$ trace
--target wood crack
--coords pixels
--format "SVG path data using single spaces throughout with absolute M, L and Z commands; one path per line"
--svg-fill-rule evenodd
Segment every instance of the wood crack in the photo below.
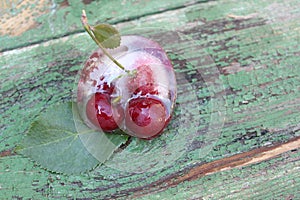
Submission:
M 259 148 L 246 152 L 208 163 L 202 164 L 197 165 L 187 171 L 176 176 L 170 176 L 170 179 L 159 180 L 141 188 L 132 188 L 133 195 L 132 196 L 136 198 L 154 193 L 165 190 L 171 187 L 174 187 L 181 183 L 185 181 L 189 181 L 194 180 L 207 175 L 216 173 L 221 171 L 230 170 L 235 168 L 239 168 L 271 159 L 277 157 L 282 154 L 290 151 L 300 149 L 300 136 L 299 136 L 287 142 L 267 147 L 263 147 Z M 118 197 L 124 196 L 124 193 L 122 194 L 119 193 Z M 127 193 L 130 191 L 126 191 Z

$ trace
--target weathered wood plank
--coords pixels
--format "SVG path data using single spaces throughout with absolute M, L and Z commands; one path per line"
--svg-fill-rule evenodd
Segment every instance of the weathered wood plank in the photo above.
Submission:
M 201 120 L 199 127 L 191 128 L 190 133 L 196 131 L 197 135 L 181 157 L 169 166 L 154 172 L 138 174 L 121 171 L 103 165 L 87 175 L 77 176 L 70 176 L 51 174 L 35 165 L 29 160 L 18 155 L 10 155 L 11 150 L 19 141 L 39 112 L 49 105 L 62 101 L 71 99 L 76 74 L 85 58 L 90 52 L 90 47 L 95 48 L 84 34 L 73 34 L 66 37 L 2 53 L 0 61 L 1 71 L 0 77 L 2 101 L 0 107 L 1 114 L 0 161 L 0 195 L 5 197 L 42 198 L 114 198 L 127 196 L 138 197 L 142 195 L 150 195 L 143 198 L 168 198 L 172 197 L 181 198 L 234 198 L 239 199 L 244 196 L 258 198 L 298 196 L 299 180 L 299 151 L 293 148 L 299 148 L 299 141 L 291 149 L 287 149 L 279 153 L 288 152 L 272 160 L 224 172 L 219 172 L 232 164 L 229 158 L 242 157 L 253 151 L 275 149 L 285 142 L 298 141 L 299 135 L 300 84 L 299 73 L 299 34 L 298 1 L 285 1 L 285 11 L 293 11 L 285 19 L 282 12 L 266 13 L 270 9 L 280 11 L 283 5 L 279 2 L 269 1 L 247 3 L 232 0 L 197 4 L 184 8 L 145 17 L 117 25 L 124 31 L 139 24 L 141 28 L 155 25 L 180 30 L 195 39 L 196 43 L 192 45 L 189 42 L 167 46 L 180 52 L 187 52 L 188 64 L 178 55 L 174 55 L 175 68 L 179 78 L 181 96 L 179 102 L 187 107 L 190 103 L 188 97 L 184 98 L 184 90 L 195 90 L 200 103 L 197 108 L 202 112 L 190 112 L 193 121 Z M 213 113 L 218 110 L 226 114 L 226 120 L 216 144 L 205 156 L 201 156 L 202 136 L 207 130 L 207 126 Z M 204 166 L 210 166 L 210 163 L 224 164 L 222 168 L 215 167 L 213 173 L 190 181 L 180 182 L 173 181 L 186 176 L 193 170 L 200 174 Z M 220 82 L 223 86 L 215 88 L 205 83 L 204 79 L 208 83 Z M 164 181 L 174 183 L 174 188 L 164 188 Z M 199 61 L 199 56 L 211 58 L 214 62 Z M 166 190 L 156 194 L 151 192 L 150 186 L 157 186 L 157 191 Z M 220 73 L 212 75 L 211 67 L 216 67 Z M 177 16 L 171 21 L 167 16 Z M 258 152 L 257 159 L 264 158 Z M 182 30 L 182 23 L 187 25 Z M 203 78 L 212 76 L 211 80 Z M 285 192 L 280 189 L 288 187 Z M 259 188 L 267 189 L 267 193 Z
M 0 1 L 0 52 L 45 41 L 75 33 L 82 32 L 83 30 L 80 20 L 81 10 L 85 9 L 89 16 L 91 23 L 109 23 L 113 24 L 138 18 L 156 13 L 160 13 L 165 11 L 183 7 L 187 5 L 204 1 L 202 0 L 193 1 L 189 0 L 157 1 L 132 1 L 116 0 L 112 1 L 106 0 L 84 0 L 80 1 L 64 0 L 56 0 L 50 1 L 42 0 L 28 0 L 20 1 L 16 0 L 8 1 Z
M 300 156 L 299 151 L 292 151 L 284 154 L 280 157 L 269 161 L 245 167 L 233 169 L 211 174 L 195 180 L 183 182 L 173 187 L 168 187 L 168 190 L 160 190 L 154 193 L 149 194 L 146 190 L 135 192 L 132 196 L 138 199 L 299 199 L 300 197 L 299 189 L 300 185 L 300 176 L 299 171 L 300 163 L 299 158 Z
M 181 189 L 180 187 L 184 181 L 194 181 L 200 177 L 206 176 L 211 174 L 215 174 L 224 171 L 231 170 L 231 172 L 236 168 L 240 169 L 245 166 L 262 162 L 280 155 L 290 151 L 295 151 L 300 145 L 300 136 L 298 139 L 282 144 L 270 147 L 264 147 L 240 154 L 239 154 L 209 163 L 197 166 L 193 166 L 189 171 L 185 172 L 180 176 L 171 177 L 163 181 L 156 182 L 147 187 L 147 190 L 140 191 L 136 192 L 133 196 L 138 197 L 151 194 L 158 193 L 164 189 L 168 189 L 172 187 L 177 187 Z M 203 198 L 203 192 L 194 194 Z M 282 165 L 282 160 L 276 161 L 278 165 Z M 299 165 L 293 165 L 294 169 L 291 170 L 295 171 Z M 180 195 L 187 197 L 186 191 Z M 299 158 L 294 159 L 294 155 L 292 161 L 299 161 Z M 230 188 L 235 184 L 231 183 Z M 295 187 L 295 192 L 299 191 Z M 300 175 L 295 177 L 297 180 Z M 247 179 L 243 180 L 247 183 Z M 235 182 L 235 180 L 231 180 L 232 182 Z M 224 187 L 229 188 L 228 185 Z M 199 188 L 192 188 L 197 190 Z M 269 161 L 265 162 L 269 164 Z M 246 178 L 252 178 L 250 176 Z M 240 193 L 238 196 L 242 196 Z M 270 192 L 276 190 L 271 190 Z M 266 167 L 264 164 L 264 168 Z M 261 173 L 260 171 L 257 173 Z M 265 169 L 269 170 L 268 168 Z M 220 192 L 223 193 L 224 191 Z
M 290 142 L 274 147 L 266 147 L 256 150 L 202 165 L 191 166 L 189 170 L 184 170 L 180 171 L 181 177 L 176 174 L 166 176 L 162 179 L 148 184 L 142 183 L 133 185 L 134 178 L 128 177 L 122 182 L 105 184 L 105 181 L 112 181 L 119 176 L 113 173 L 105 178 L 100 176 L 71 176 L 67 177 L 62 175 L 48 174 L 32 165 L 28 165 L 27 160 L 18 156 L 4 158 L 6 165 L 10 164 L 11 167 L 7 167 L 5 171 L 0 170 L 1 195 L 6 197 L 41 198 L 94 198 L 101 199 L 105 198 L 110 199 L 136 198 L 141 199 L 196 199 L 194 198 L 241 199 L 265 198 L 272 199 L 276 198 L 285 199 L 298 199 L 300 196 L 299 190 L 300 178 L 299 172 L 300 162 L 300 151 L 292 148 L 296 147 L 299 148 L 299 139 Z M 253 155 L 260 156 L 273 156 L 278 157 L 271 160 L 258 163 L 253 165 L 247 166 L 244 161 L 249 161 Z M 281 151 L 283 152 L 282 147 L 290 150 L 280 155 L 275 153 Z M 29 168 L 24 168 L 23 164 Z M 15 178 L 20 176 L 24 178 Z

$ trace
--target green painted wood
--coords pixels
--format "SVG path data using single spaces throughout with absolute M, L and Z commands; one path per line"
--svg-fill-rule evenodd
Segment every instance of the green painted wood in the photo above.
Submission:
M 199 179 L 182 183 L 173 188 L 164 191 L 160 191 L 144 196 L 139 196 L 139 193 L 135 193 L 133 196 L 139 199 L 199 199 L 300 199 L 300 194 L 299 190 L 300 186 L 300 175 L 299 173 L 300 159 L 299 149 L 298 151 L 291 152 L 284 154 L 279 158 L 246 167 L 234 169 L 209 175 Z
M 193 105 L 185 94 L 196 94 L 198 103 L 196 108 L 200 111 L 190 110 L 187 114 L 191 117 L 191 121 L 201 122 L 198 127 L 191 127 L 187 134 L 198 133 L 191 144 L 189 144 L 180 158 L 167 167 L 154 172 L 136 174 L 117 170 L 108 166 L 101 166 L 89 174 L 72 176 L 50 173 L 34 164 L 28 159 L 18 155 L 7 156 L 0 158 L 0 196 L 8 199 L 15 198 L 58 198 L 62 199 L 83 198 L 113 198 L 139 195 L 139 191 L 157 181 L 168 180 L 201 163 L 207 163 L 256 148 L 281 143 L 300 136 L 299 127 L 299 89 L 300 83 L 299 72 L 299 21 L 298 14 L 300 2 L 295 0 L 285 2 L 268 0 L 243 2 L 232 0 L 195 4 L 182 8 L 143 17 L 139 19 L 117 24 L 124 33 L 137 28 L 148 28 L 152 26 L 163 27 L 181 31 L 194 41 L 183 41 L 179 44 L 166 43 L 166 48 L 185 53 L 184 57 L 191 61 L 187 62 L 178 54 L 170 54 L 174 62 L 179 84 L 179 102 L 182 107 Z M 88 55 L 96 46 L 91 43 L 86 34 L 69 32 L 71 35 L 18 49 L 7 51 L 0 54 L 0 65 L 1 69 L 0 80 L 1 89 L 0 120 L 0 153 L 14 148 L 26 132 L 30 124 L 43 109 L 58 102 L 71 100 L 76 82 L 77 72 Z M 284 198 L 291 196 L 298 197 L 299 179 L 299 150 L 284 154 L 279 158 L 242 168 L 217 173 L 194 180 L 185 182 L 157 194 L 150 194 L 143 198 L 201 198 L 224 199 L 229 198 L 240 199 L 244 197 L 269 199 L 273 197 Z M 203 155 L 202 145 L 203 135 L 217 110 L 226 118 L 221 135 L 217 138 L 216 143 L 208 154 Z M 126 149 L 133 151 L 136 146 L 133 141 Z M 214 87 L 207 83 L 212 83 L 223 87 Z M 77 20 L 78 15 L 71 20 Z M 280 189 L 289 186 L 287 190 Z M 268 192 L 260 188 L 266 188 Z
M 204 0 L 193 1 L 189 0 L 155 1 L 130 1 L 116 0 L 112 1 L 108 0 L 87 0 L 77 1 L 71 0 L 35 1 L 20 1 L 15 0 L 11 1 L 0 3 L 0 12 L 1 17 L 0 22 L 6 31 L 2 30 L 0 32 L 0 52 L 28 45 L 50 40 L 74 33 L 83 32 L 83 30 L 80 19 L 82 9 L 85 9 L 90 19 L 91 24 L 98 23 L 109 23 L 114 24 L 127 21 L 149 15 L 186 6 L 192 3 L 201 2 Z M 7 22 L 11 20 L 11 18 L 14 18 L 15 23 L 19 24 L 19 27 Z

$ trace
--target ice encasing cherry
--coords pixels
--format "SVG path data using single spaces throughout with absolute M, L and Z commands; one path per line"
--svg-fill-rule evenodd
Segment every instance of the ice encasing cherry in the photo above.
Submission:
M 121 45 L 114 49 L 108 51 L 116 60 L 124 66 L 127 71 L 121 69 L 114 63 L 99 49 L 92 53 L 92 54 L 85 63 L 81 73 L 78 85 L 77 96 L 79 111 L 81 116 L 89 127 L 107 132 L 113 131 L 118 128 L 122 129 L 127 134 L 141 138 L 148 139 L 152 138 L 160 134 L 170 121 L 176 97 L 176 79 L 172 65 L 164 50 L 156 42 L 140 36 L 130 35 L 121 37 Z

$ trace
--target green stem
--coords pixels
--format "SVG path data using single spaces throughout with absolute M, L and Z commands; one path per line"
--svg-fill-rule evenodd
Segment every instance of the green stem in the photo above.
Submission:
M 85 11 L 86 10 L 82 10 L 82 15 L 81 20 L 84 27 L 86 31 L 95 42 L 101 49 L 106 56 L 112 61 L 121 69 L 128 73 L 131 71 L 127 70 L 126 70 L 124 66 L 120 64 L 117 60 L 112 57 L 111 55 L 96 38 L 93 33 L 91 27 L 88 23 L 87 18 Z

